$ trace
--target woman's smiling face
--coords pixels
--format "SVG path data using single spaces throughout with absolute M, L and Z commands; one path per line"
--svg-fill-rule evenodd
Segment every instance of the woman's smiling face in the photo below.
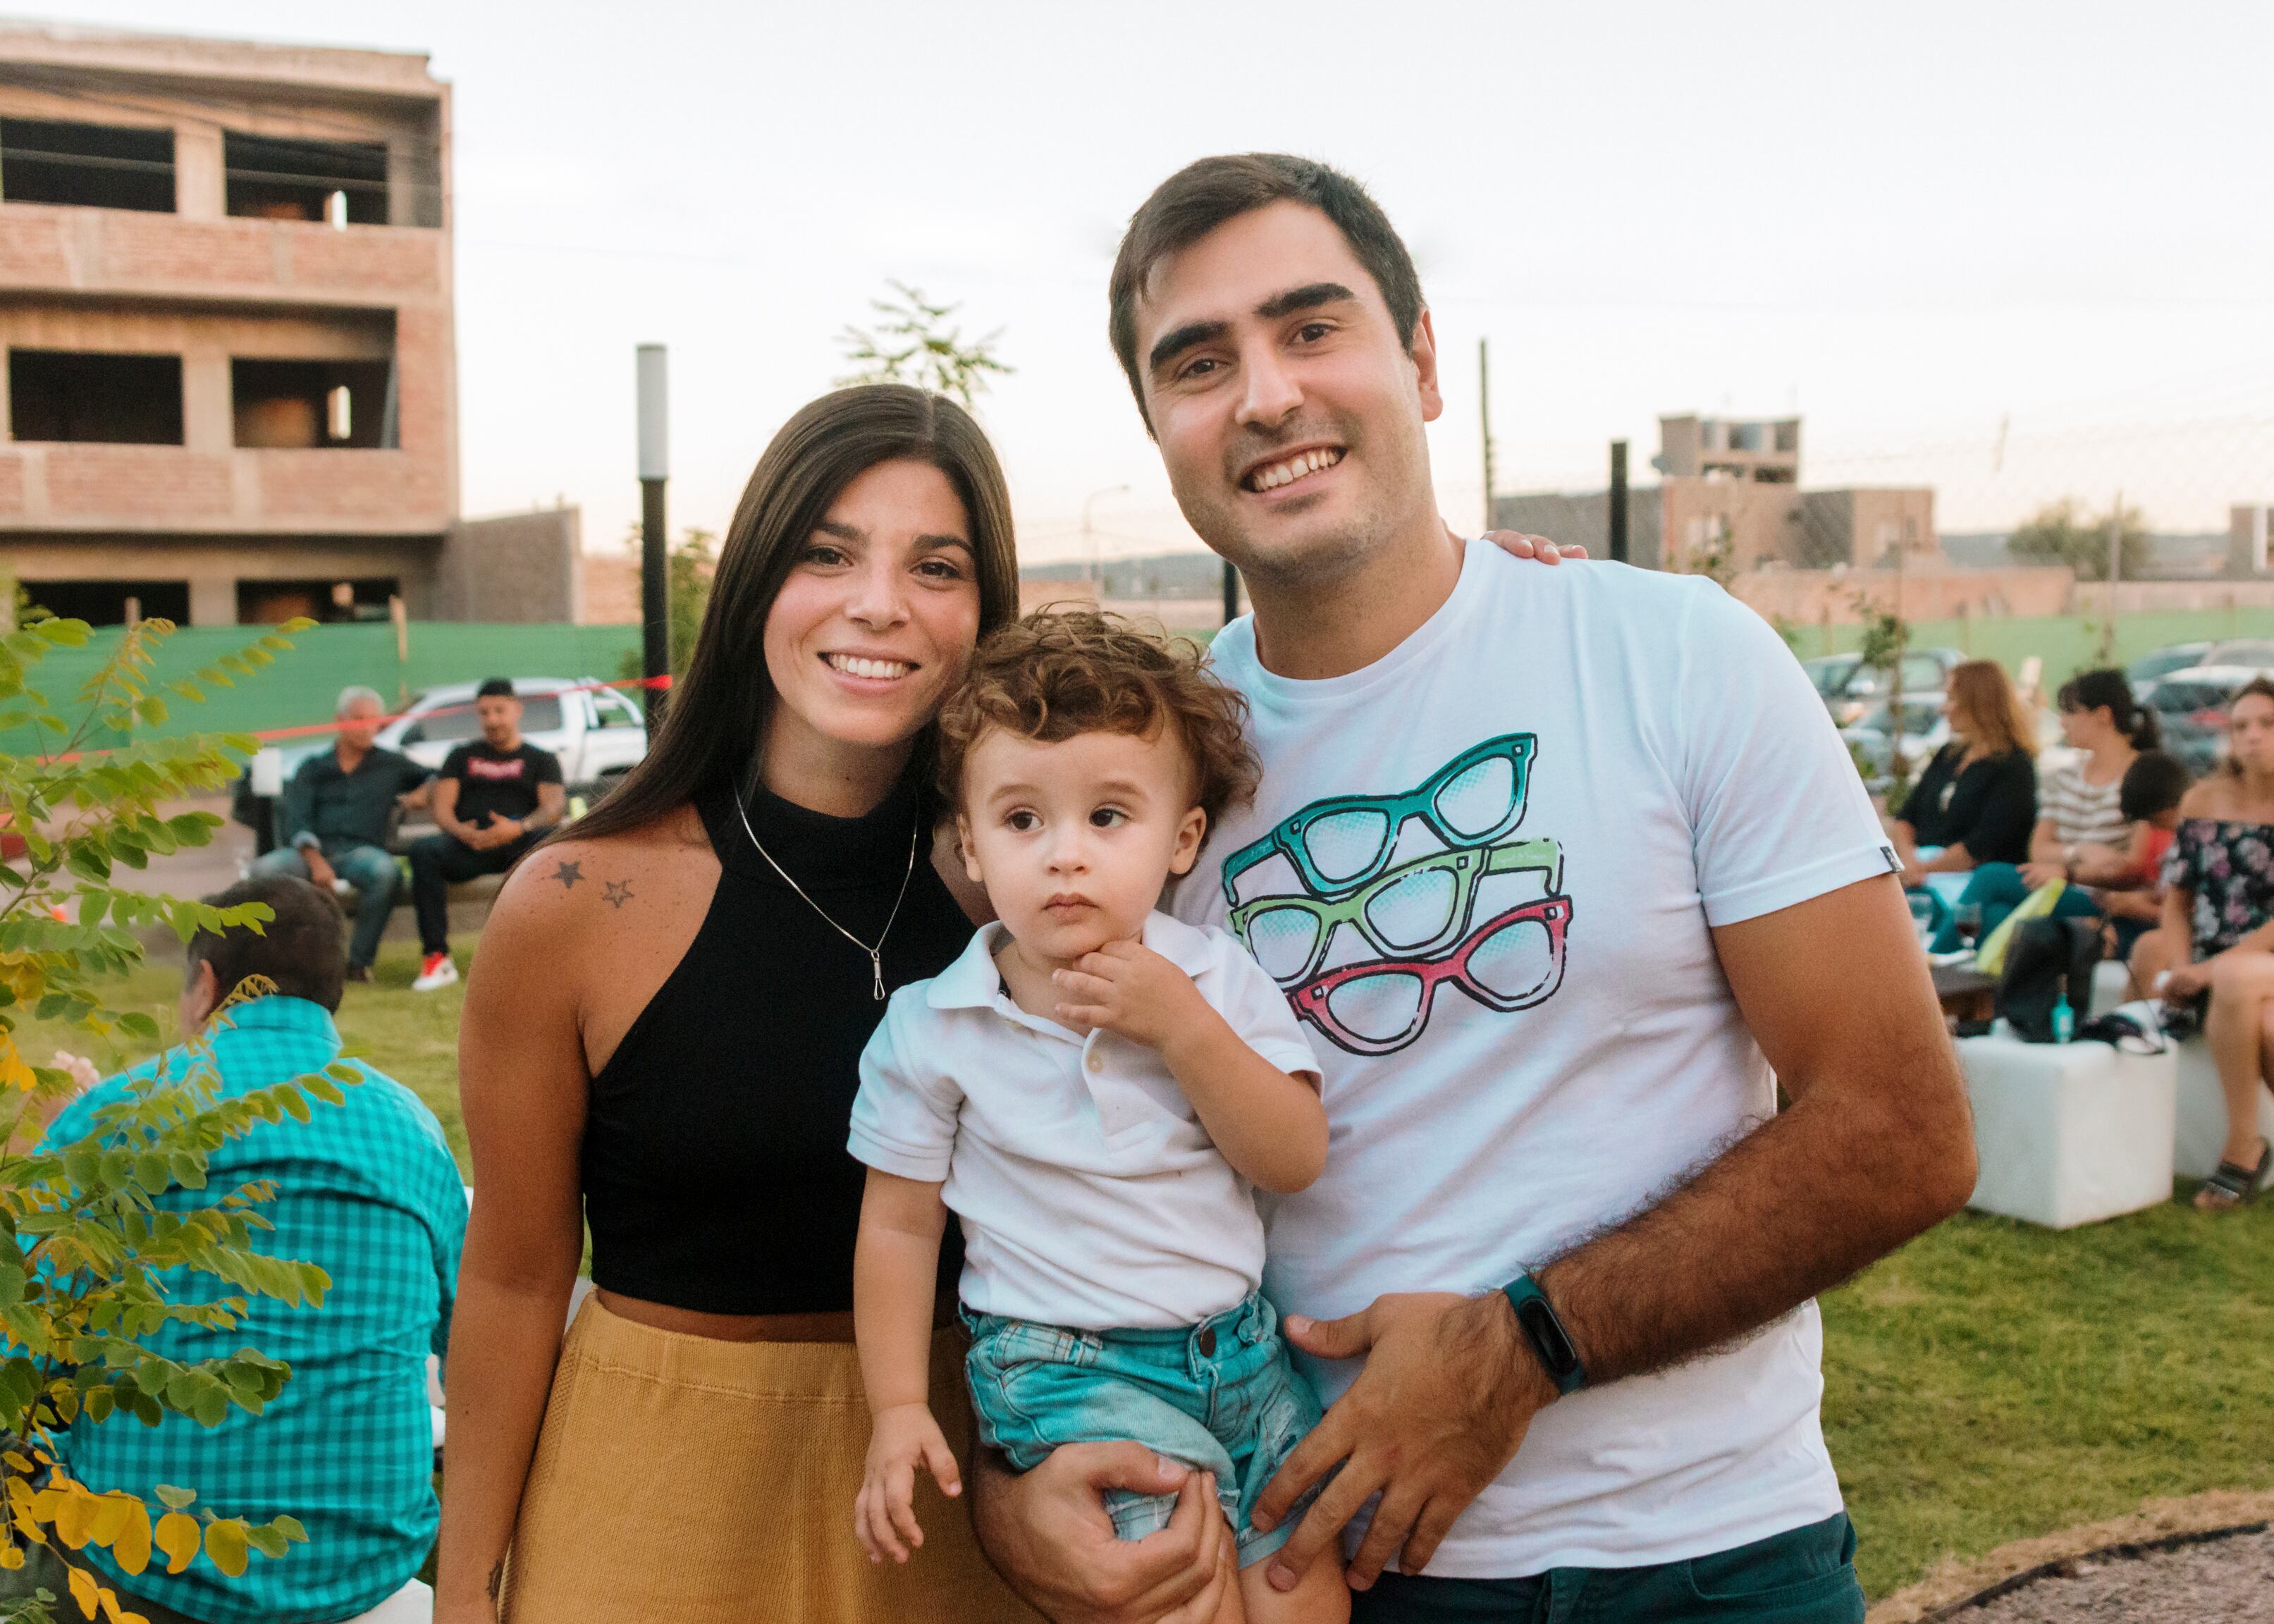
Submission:
M 968 513 L 947 476 L 927 462 L 896 459 L 870 467 L 847 485 L 800 550 L 768 613 L 762 646 L 777 702 L 768 729 L 768 753 L 786 748 L 802 756 L 847 746 L 870 750 L 905 748 L 933 720 L 948 689 L 965 672 L 979 631 L 980 601 Z

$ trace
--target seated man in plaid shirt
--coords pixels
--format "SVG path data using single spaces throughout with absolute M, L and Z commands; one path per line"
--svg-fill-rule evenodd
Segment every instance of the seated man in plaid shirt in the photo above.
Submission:
M 260 1209 L 275 1228 L 253 1241 L 258 1251 L 318 1264 L 332 1280 L 320 1310 L 254 1298 L 237 1327 L 222 1333 L 173 1323 L 145 1339 L 152 1351 L 179 1361 L 226 1356 L 248 1344 L 292 1366 L 283 1392 L 258 1417 L 235 1409 L 213 1430 L 178 1417 L 153 1430 L 124 1417 L 76 1426 L 64 1445 L 70 1470 L 94 1491 L 130 1491 L 154 1506 L 157 1483 L 194 1488 L 200 1507 L 259 1522 L 286 1513 L 305 1523 L 310 1540 L 230 1581 L 202 1558 L 177 1576 L 154 1566 L 128 1582 L 98 1547 L 71 1554 L 154 1624 L 327 1624 L 366 1612 L 410 1581 L 432 1548 L 438 1523 L 425 1360 L 446 1345 L 468 1207 L 460 1174 L 434 1115 L 405 1086 L 352 1060 L 363 1077 L 338 1108 L 314 1102 L 310 1121 L 262 1124 L 213 1153 L 207 1192 L 169 1192 L 161 1207 L 200 1205 L 247 1180 L 275 1180 L 276 1198 Z M 297 877 L 265 875 L 206 898 L 218 907 L 259 900 L 275 913 L 264 932 L 200 933 L 189 944 L 181 1028 L 197 1031 L 247 975 L 267 976 L 277 992 L 234 1007 L 207 1034 L 226 1097 L 318 1071 L 342 1055 L 333 1017 L 343 991 L 343 914 L 334 898 Z M 154 1067 L 185 1073 L 185 1053 L 178 1049 L 93 1088 L 57 1115 L 47 1139 L 58 1146 L 85 1136 L 97 1110 Z M 32 1559 L 1 1593 L 67 1592 L 53 1547 L 27 1546 Z

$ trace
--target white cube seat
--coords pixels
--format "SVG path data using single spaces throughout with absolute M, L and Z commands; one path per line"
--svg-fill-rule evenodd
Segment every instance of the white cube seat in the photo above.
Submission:
M 2175 1169 L 2189 1178 L 2207 1178 L 2217 1169 L 2225 1141 L 2227 1124 L 2224 1094 L 2208 1042 L 2198 1035 L 2177 1045 L 2178 1059 Z M 2258 1132 L 2274 1144 L 2274 1094 L 2262 1086 L 2258 1094 Z M 2274 1170 L 2270 1170 L 2269 1183 L 2274 1183 Z
M 2178 1086 L 2175 1054 L 2133 1055 L 2100 1041 L 2029 1044 L 2002 1032 L 1958 1042 L 1974 1113 L 1980 1175 L 1969 1207 L 2059 1229 L 2150 1207 L 2172 1198 Z

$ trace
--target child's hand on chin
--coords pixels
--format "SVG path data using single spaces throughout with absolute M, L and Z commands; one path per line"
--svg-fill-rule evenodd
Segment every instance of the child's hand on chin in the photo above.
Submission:
M 1188 975 L 1165 958 L 1133 938 L 1111 942 L 1082 958 L 1075 967 L 1051 973 L 1061 1000 L 1057 1006 L 1058 1019 L 1077 1027 L 1105 1029 L 1156 1049 L 1164 1049 L 1181 1026 L 1207 1004 Z
M 888 1554 L 895 1563 L 904 1563 L 924 1539 L 913 1509 L 915 1472 L 921 1466 L 930 1470 L 948 1497 L 960 1494 L 960 1478 L 955 1458 L 927 1404 L 911 1403 L 886 1407 L 874 1415 L 864 1483 L 856 1498 L 855 1531 L 872 1563 L 881 1563 Z

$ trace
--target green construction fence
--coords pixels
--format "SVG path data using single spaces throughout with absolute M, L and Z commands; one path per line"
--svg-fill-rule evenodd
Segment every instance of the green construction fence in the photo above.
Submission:
M 162 691 L 169 711 L 162 724 L 136 728 L 137 738 L 157 738 L 194 732 L 258 733 L 327 722 L 333 715 L 338 693 L 350 684 L 373 688 L 393 709 L 433 686 L 494 676 L 614 680 L 624 655 L 639 650 L 640 628 L 618 625 L 410 623 L 400 643 L 394 625 L 379 623 L 314 627 L 290 635 L 293 648 L 231 688 L 208 688 L 205 703 L 191 704 Z M 66 719 L 77 720 L 72 697 L 116 650 L 123 631 L 105 628 L 80 649 L 55 650 L 33 670 L 31 680 Z M 259 639 L 264 629 L 257 627 L 178 628 L 162 644 L 154 673 L 159 683 L 185 677 Z M 0 748 L 26 749 L 31 741 L 27 733 L 0 738 Z
M 358 684 L 376 689 L 391 706 L 405 704 L 427 687 L 494 676 L 614 680 L 626 656 L 637 653 L 640 629 L 636 627 L 414 622 L 403 640 L 390 623 L 322 626 L 293 634 L 293 650 L 233 688 L 212 689 L 206 703 L 189 705 L 169 697 L 166 721 L 136 732 L 143 738 L 193 732 L 266 732 L 327 722 L 341 688 Z M 1913 623 L 1909 639 L 1915 647 L 1946 646 L 2000 662 L 2016 673 L 2029 656 L 2038 656 L 2048 685 L 2099 661 L 2104 643 L 2103 621 L 2087 616 L 1977 617 Z M 2113 637 L 2115 663 L 2124 664 L 2165 644 L 2237 636 L 2274 636 L 2274 608 L 2236 607 L 2120 615 Z M 161 681 L 185 676 L 260 637 L 259 627 L 179 628 L 165 641 L 157 665 Z M 41 664 L 34 680 L 64 714 L 72 715 L 71 697 L 115 650 L 122 632 L 105 628 L 81 649 L 55 650 Z M 1863 631 L 1855 624 L 1789 628 L 1788 639 L 1802 658 L 1853 650 Z M 0 750 L 27 748 L 29 735 L 0 736 Z
M 1912 647 L 1954 647 L 1973 657 L 1995 659 L 2017 675 L 2028 657 L 2038 657 L 2047 688 L 2106 659 L 2105 620 L 2090 615 L 2052 617 L 1969 617 L 1911 623 L 1907 639 Z M 2235 606 L 2198 610 L 2145 612 L 2118 615 L 2114 625 L 2112 664 L 2121 666 L 2169 644 L 2242 637 L 2274 637 L 2274 608 Z M 1803 658 L 1856 649 L 1864 629 L 1859 625 L 1803 625 L 1787 628 L 1788 638 Z

